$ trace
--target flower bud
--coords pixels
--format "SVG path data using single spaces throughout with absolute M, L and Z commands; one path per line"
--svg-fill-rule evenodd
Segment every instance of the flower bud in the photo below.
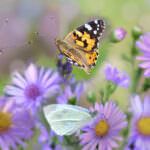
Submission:
M 138 39 L 140 35 L 144 34 L 143 33 L 143 30 L 142 29 L 139 25 L 135 25 L 132 30 L 132 35 L 134 39 Z
M 96 100 L 96 96 L 94 92 L 93 91 L 89 91 L 91 92 L 88 92 L 87 99 L 88 101 L 94 104 Z
M 122 41 L 126 36 L 127 32 L 125 29 L 121 28 L 116 28 L 113 32 L 111 37 L 111 41 L 114 43 Z

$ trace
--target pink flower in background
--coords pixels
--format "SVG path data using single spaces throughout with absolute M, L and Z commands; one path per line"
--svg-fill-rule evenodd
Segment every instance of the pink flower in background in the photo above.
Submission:
M 139 67 L 143 68 L 144 69 L 145 69 L 144 75 L 146 78 L 150 76 L 150 32 L 141 36 L 140 37 L 141 41 L 137 41 L 136 44 L 136 45 L 140 50 L 141 48 L 141 50 L 143 54 L 143 56 L 139 56 L 135 58 L 138 60 L 140 60 L 144 61 L 143 63 L 139 64 Z
M 125 29 L 121 28 L 117 28 L 117 30 L 116 28 L 114 32 L 116 39 L 117 39 L 121 41 L 122 40 L 126 37 L 127 31 Z
M 126 71 L 123 72 L 125 73 L 121 73 L 121 71 L 115 67 L 114 67 L 110 64 L 111 65 L 107 65 L 104 70 L 106 80 L 114 82 L 114 83 L 123 88 L 128 88 L 130 84 L 130 76 L 126 74 Z
M 112 42 L 119 42 L 123 40 L 124 39 L 125 39 L 127 32 L 125 29 L 120 27 L 121 28 L 117 28 L 113 31 L 112 36 L 112 40 L 111 38 Z
M 28 25 L 20 18 L 16 16 L 12 16 L 14 15 L 7 17 L 9 18 L 4 18 L 0 20 L 0 49 L 12 49 L 16 48 L 16 47 L 24 44 L 27 39 L 28 29 Z
M 46 44 L 50 47 L 51 47 L 51 49 L 48 50 L 51 50 L 52 48 L 53 52 L 52 50 L 51 52 L 51 56 L 52 56 L 52 52 L 54 53 L 55 55 L 55 51 L 54 50 L 56 50 L 57 48 L 55 43 L 56 43 L 55 41 L 58 36 L 59 38 L 60 33 L 59 28 L 59 21 L 58 14 L 57 10 L 49 10 L 51 11 L 47 12 L 47 15 L 46 13 L 44 17 L 43 15 L 43 19 L 42 17 L 39 25 L 38 33 L 40 38 L 41 37 L 45 42 L 46 40 Z
M 11 15 L 7 18 L 0 19 L 0 50 L 2 50 L 3 51 L 1 56 L 0 57 L 0 70 L 3 74 L 4 71 L 8 71 L 10 66 L 13 62 L 13 60 L 17 55 L 22 53 L 24 47 L 28 45 L 28 41 L 27 37 L 29 29 L 29 25 L 22 19 L 14 15 Z

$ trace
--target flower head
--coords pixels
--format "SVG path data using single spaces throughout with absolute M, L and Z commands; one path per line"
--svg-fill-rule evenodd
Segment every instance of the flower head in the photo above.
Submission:
M 136 44 L 136 46 L 140 49 L 141 49 L 142 52 L 144 56 L 140 56 L 136 57 L 136 59 L 144 61 L 146 61 L 140 64 L 139 63 L 139 67 L 144 68 L 142 69 L 146 69 L 144 73 L 144 74 L 146 78 L 150 76 L 150 33 L 146 33 L 148 34 L 144 34 L 143 36 L 140 36 L 140 40 L 141 38 L 142 42 L 141 41 L 137 41 Z
M 107 65 L 104 70 L 106 80 L 112 81 L 113 82 L 119 86 L 123 88 L 128 88 L 130 84 L 130 76 L 126 74 L 126 73 L 125 71 L 122 75 L 121 72 L 121 71 L 111 65 Z
M 65 88 L 64 93 L 63 93 L 58 97 L 57 98 L 57 103 L 61 104 L 65 104 L 69 102 L 70 99 L 70 101 L 75 99 L 75 101 L 78 101 L 83 91 L 83 83 L 75 83 L 73 86 L 73 87 L 69 84 L 67 84 Z
M 121 28 L 116 28 L 113 32 L 112 40 L 113 42 L 117 42 L 121 41 L 126 37 L 127 31 L 124 29 L 120 27 Z
M 140 150 L 148 150 L 150 147 L 150 115 L 150 100 L 148 96 L 146 96 L 143 103 L 141 101 L 139 96 L 134 96 L 136 97 L 133 97 L 131 105 L 131 109 L 133 114 L 132 123 L 132 125 L 130 139 L 135 142 L 134 143 L 135 147 L 140 148 Z
M 15 150 L 17 150 L 17 144 L 18 144 L 24 147 L 26 146 L 24 140 L 28 140 L 32 137 L 33 133 L 32 129 L 34 125 L 34 123 L 30 114 L 27 110 L 22 107 L 16 105 L 14 100 L 12 100 L 5 98 L 0 98 L 0 146 L 2 150 L 10 150 L 11 148 Z
M 114 141 L 117 140 L 122 140 L 122 136 L 121 138 L 118 134 L 121 130 L 127 126 L 127 122 L 125 120 L 126 116 L 123 111 L 119 110 L 119 108 L 112 100 L 109 104 L 107 101 L 104 107 L 102 104 L 100 105 L 97 103 L 95 103 L 95 108 L 91 108 L 92 111 L 98 111 L 98 114 L 94 122 L 90 125 L 82 129 L 85 133 L 84 133 L 79 136 L 80 140 L 80 145 L 85 145 L 83 149 L 86 150 L 95 150 L 98 145 L 98 149 L 106 150 L 118 147 L 118 144 Z
M 135 25 L 132 30 L 132 35 L 134 39 L 138 39 L 140 35 L 142 35 L 143 30 L 142 29 L 139 25 Z
M 59 91 L 60 87 L 59 83 L 61 80 L 58 73 L 53 73 L 52 69 L 46 69 L 42 67 L 40 68 L 36 67 L 34 64 L 30 64 L 28 68 L 25 70 L 24 75 L 21 74 L 17 72 L 13 74 L 12 80 L 13 84 L 11 85 L 5 86 L 7 87 L 3 90 L 5 94 L 14 98 L 18 104 L 23 104 L 30 108 L 34 111 L 45 99 L 46 101 L 46 96 L 54 94 L 57 91 Z

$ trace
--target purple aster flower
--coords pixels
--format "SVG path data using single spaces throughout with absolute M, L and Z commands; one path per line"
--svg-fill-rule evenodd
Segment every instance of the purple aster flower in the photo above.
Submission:
M 54 73 L 52 69 L 46 69 L 42 67 L 37 68 L 34 64 L 30 64 L 28 68 L 25 70 L 24 75 L 21 74 L 17 72 L 13 74 L 12 80 L 13 84 L 11 85 L 5 86 L 7 87 L 3 90 L 5 94 L 14 98 L 18 104 L 23 104 L 25 105 L 32 110 L 36 110 L 37 106 L 41 106 L 39 105 L 44 101 L 45 101 L 47 96 L 55 94 L 60 90 L 60 87 L 59 82 L 62 80 L 57 72 Z
M 59 140 L 61 144 L 63 141 L 63 136 L 59 136 L 55 134 L 51 129 L 49 133 L 48 133 L 47 129 L 43 126 L 40 127 L 41 132 L 41 136 L 40 134 L 38 141 L 39 140 L 40 143 L 44 144 L 44 145 L 42 149 L 43 150 L 56 150 L 58 149 L 56 148 L 60 146 L 56 145 L 55 149 L 52 149 L 51 146 L 53 142 L 53 137 L 56 136 Z
M 135 142 L 134 143 L 135 147 L 140 149 L 141 150 L 149 150 L 150 148 L 150 100 L 148 96 L 146 96 L 143 102 L 141 101 L 139 96 L 134 96 L 132 99 L 131 104 L 131 108 L 133 116 L 132 119 L 132 125 L 130 137 L 131 140 Z
M 70 84 L 67 84 L 65 88 L 63 95 L 62 93 L 58 98 L 57 96 L 57 103 L 61 104 L 65 104 L 69 102 L 67 101 L 70 100 L 75 97 L 76 101 L 78 101 L 83 91 L 83 83 L 82 82 L 74 84 L 73 88 Z
M 16 105 L 14 100 L 12 100 L 5 98 L 0 98 L 0 146 L 2 150 L 10 150 L 11 148 L 14 150 L 18 150 L 17 146 L 18 144 L 24 147 L 26 146 L 24 140 L 30 140 L 33 134 L 32 128 L 34 127 L 34 123 L 32 118 L 29 112 L 23 107 Z
M 112 81 L 113 82 L 119 86 L 123 88 L 128 88 L 130 84 L 130 76 L 126 74 L 126 70 L 125 72 L 121 74 L 121 71 L 111 65 L 107 65 L 104 70 L 106 80 Z
M 124 29 L 120 27 L 121 28 L 116 28 L 113 32 L 112 40 L 113 42 L 117 42 L 121 41 L 126 37 L 127 31 Z
M 148 34 L 144 34 L 143 36 L 140 36 L 140 40 L 141 38 L 142 42 L 141 41 L 137 41 L 136 44 L 136 45 L 140 50 L 141 48 L 141 50 L 143 54 L 143 56 L 140 56 L 136 57 L 136 59 L 144 61 L 143 63 L 139 64 L 139 67 L 144 68 L 142 69 L 146 69 L 145 70 L 144 74 L 146 78 L 150 76 L 150 33 L 146 33 Z
M 79 136 L 81 146 L 84 146 L 82 150 L 95 150 L 98 145 L 98 147 L 99 150 L 112 150 L 112 148 L 117 148 L 118 146 L 117 142 L 114 140 L 123 140 L 121 139 L 123 138 L 118 135 L 121 130 L 127 126 L 127 122 L 125 121 L 126 117 L 125 113 L 123 111 L 119 110 L 119 108 L 112 100 L 109 104 L 107 101 L 104 107 L 102 104 L 100 105 L 97 103 L 95 103 L 95 108 L 91 108 L 91 111 L 97 111 L 98 113 L 98 114 L 94 122 L 90 125 L 82 129 L 85 132 Z

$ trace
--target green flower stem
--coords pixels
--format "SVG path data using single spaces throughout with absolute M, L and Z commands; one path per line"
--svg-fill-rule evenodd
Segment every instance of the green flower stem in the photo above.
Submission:
M 103 105 L 106 101 L 108 101 L 111 95 L 115 92 L 117 88 L 117 84 L 112 83 L 114 82 L 108 81 L 107 82 L 106 87 L 105 92 L 106 90 L 105 94 L 106 92 L 105 97 L 103 97 L 102 101 Z
M 126 144 L 127 144 L 127 140 L 129 132 L 131 122 L 131 118 L 132 116 L 130 112 L 128 112 L 126 113 L 127 117 L 128 125 L 126 129 L 122 132 L 124 139 L 122 144 L 120 148 L 118 149 L 123 150 Z
M 131 79 L 132 83 L 131 93 L 132 91 L 132 93 L 136 93 L 137 91 L 137 89 L 139 82 L 142 72 L 142 69 L 140 68 L 136 69 L 135 62 L 136 58 L 135 60 L 137 53 L 138 55 L 138 52 L 136 46 L 136 40 L 138 39 L 133 39 L 133 44 L 131 50 L 131 62 L 132 76 L 131 75 L 132 81 Z
M 100 96 L 101 102 L 104 106 L 105 101 L 104 103 L 105 100 L 104 99 L 104 88 L 101 88 L 100 91 Z
M 87 99 L 91 104 L 92 102 L 93 107 L 95 104 L 96 100 L 96 96 L 95 92 L 91 91 L 90 92 L 89 91 L 87 95 Z

